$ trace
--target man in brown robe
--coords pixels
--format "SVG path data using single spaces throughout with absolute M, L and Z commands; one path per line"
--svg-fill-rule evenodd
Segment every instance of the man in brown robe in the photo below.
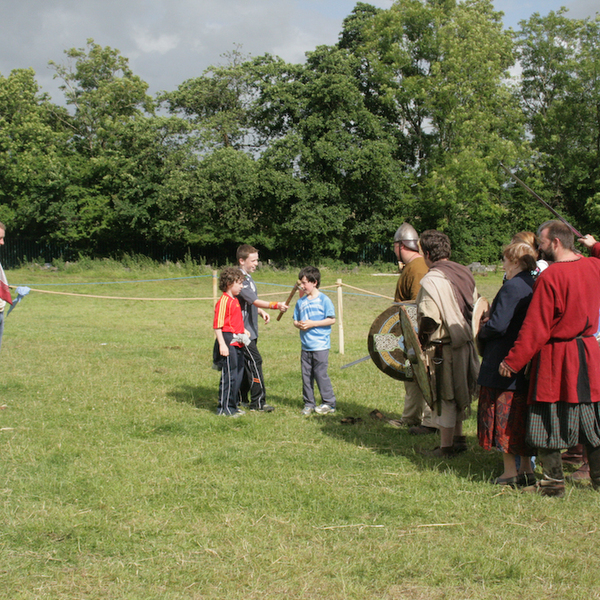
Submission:
M 417 306 L 419 326 L 419 337 L 424 348 L 432 346 L 436 348 L 436 361 L 442 361 L 436 368 L 437 389 L 433 391 L 435 397 L 436 419 L 440 434 L 440 446 L 433 451 L 433 456 L 450 457 L 466 449 L 466 441 L 462 431 L 462 423 L 466 417 L 475 393 L 479 362 L 474 344 L 471 324 L 474 304 L 479 296 L 474 279 L 469 269 L 450 260 L 451 250 L 450 239 L 444 234 L 435 230 L 427 230 L 421 234 L 420 243 L 429 272 L 421 279 L 421 289 L 417 297 Z

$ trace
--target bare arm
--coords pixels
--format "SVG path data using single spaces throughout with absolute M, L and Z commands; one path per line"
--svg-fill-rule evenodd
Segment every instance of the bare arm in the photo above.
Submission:
M 264 309 L 269 309 L 278 310 L 281 312 L 285 312 L 289 309 L 288 305 L 283 302 L 270 302 L 257 298 L 253 303 L 259 310 Z M 263 310 L 264 315 L 265 314 Z

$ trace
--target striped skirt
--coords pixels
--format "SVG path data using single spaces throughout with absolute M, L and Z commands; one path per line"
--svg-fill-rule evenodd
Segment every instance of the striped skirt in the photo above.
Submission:
M 558 450 L 574 446 L 581 442 L 596 447 L 600 446 L 600 403 L 580 404 L 574 404 L 563 402 L 551 403 L 537 402 L 528 406 L 527 442 L 534 447 L 552 450 Z

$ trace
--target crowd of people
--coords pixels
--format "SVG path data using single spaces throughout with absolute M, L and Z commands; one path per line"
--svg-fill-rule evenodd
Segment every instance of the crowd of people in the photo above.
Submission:
M 467 269 L 451 261 L 450 239 L 438 231 L 424 231 L 419 238 L 424 261 L 429 269 L 416 284 L 409 268 L 412 285 L 411 299 L 402 295 L 404 270 L 400 277 L 396 299 L 400 301 L 412 299 L 417 303 L 419 338 L 435 376 L 430 415 L 421 402 L 416 418 L 414 409 L 405 410 L 403 420 L 415 436 L 439 432 L 440 446 L 431 452 L 434 456 L 450 458 L 467 449 L 461 426 L 478 389 L 477 433 L 479 444 L 486 450 L 497 449 L 502 453 L 504 470 L 494 483 L 548 496 L 563 496 L 565 492 L 563 461 L 584 463 L 573 475 L 574 479 L 590 479 L 594 488 L 600 488 L 600 347 L 596 338 L 599 328 L 600 292 L 600 245 L 590 234 L 577 240 L 592 251 L 589 259 L 576 250 L 574 234 L 564 222 L 553 220 L 542 224 L 537 231 L 517 233 L 503 251 L 504 281 L 490 308 L 478 324 L 477 340 L 473 336 L 473 310 L 478 294 L 473 277 Z M 400 261 L 410 261 L 417 233 L 405 224 L 396 233 L 395 248 Z M 537 457 L 542 466 L 542 477 L 538 480 L 534 474 L 532 457 Z M 481 365 L 475 354 L 477 346 L 482 356 Z
M 403 223 L 394 236 L 394 249 L 402 269 L 395 294 L 396 303 L 416 303 L 418 337 L 434 382 L 427 404 L 420 382 L 404 380 L 405 400 L 401 422 L 414 435 L 439 435 L 440 444 L 428 454 L 448 459 L 468 450 L 462 427 L 478 389 L 477 434 L 480 446 L 486 450 L 496 449 L 502 453 L 504 471 L 493 483 L 550 496 L 565 495 L 564 462 L 583 465 L 571 477 L 590 480 L 595 490 L 600 488 L 600 243 L 589 234 L 577 240 L 591 252 L 587 258 L 576 249 L 573 230 L 559 219 L 543 223 L 536 232 L 518 232 L 503 250 L 504 281 L 490 307 L 473 327 L 474 307 L 480 295 L 470 269 L 451 260 L 451 241 L 442 231 L 426 230 L 419 236 L 411 224 Z M 257 249 L 244 243 L 237 251 L 237 266 L 222 270 L 218 284 L 223 294 L 216 304 L 213 325 L 216 336 L 213 354 L 214 367 L 221 371 L 217 413 L 236 418 L 248 410 L 272 412 L 275 408 L 267 404 L 261 357 L 257 344 L 259 318 L 269 323 L 269 309 L 285 313 L 289 307 L 286 303 L 260 300 L 252 274 L 260 261 Z M 335 322 L 335 309 L 330 299 L 319 291 L 320 273 L 316 267 L 304 267 L 298 277 L 302 295 L 295 307 L 293 325 L 300 330 L 304 415 L 336 413 L 336 399 L 328 372 L 331 327 Z M 0 344 L 2 335 L 5 301 L 11 302 L 10 291 L 0 265 Z M 533 456 L 542 464 L 542 477 L 538 480 L 533 469 Z M 322 401 L 317 406 L 314 391 L 316 381 Z M 0 222 L 0 245 L 4 244 L 5 226 Z
M 430 229 L 419 234 L 406 222 L 395 232 L 394 249 L 402 268 L 394 300 L 416 303 L 418 337 L 431 377 L 431 389 L 424 395 L 420 381 L 404 380 L 405 400 L 401 422 L 414 435 L 439 435 L 439 446 L 424 453 L 447 460 L 468 450 L 462 424 L 469 415 L 474 398 L 478 393 L 477 434 L 481 448 L 502 452 L 503 472 L 493 483 L 550 496 L 562 496 L 566 491 L 562 460 L 583 463 L 573 477 L 590 480 L 594 488 L 600 488 L 600 346 L 597 339 L 600 311 L 600 246 L 591 235 L 577 240 L 592 252 L 589 258 L 576 251 L 574 235 L 567 224 L 555 219 L 542 224 L 537 232 L 518 232 L 503 250 L 504 281 L 490 307 L 473 327 L 474 308 L 480 296 L 470 269 L 451 260 L 451 242 L 444 233 Z M 215 307 L 214 327 L 217 335 L 213 359 L 222 372 L 217 413 L 235 417 L 244 414 L 244 408 L 267 412 L 274 410 L 266 401 L 261 356 L 257 347 L 259 317 L 269 322 L 268 309 L 286 312 L 287 303 L 260 301 L 252 275 L 258 263 L 258 250 L 245 244 L 237 250 L 238 268 L 224 268 L 219 282 L 223 295 Z M 320 271 L 308 266 L 299 272 L 299 284 L 303 293 L 294 310 L 294 326 L 300 330 L 304 415 L 335 413 L 336 399 L 327 370 L 331 327 L 336 322 L 332 301 L 319 291 Z M 541 462 L 542 475 L 539 480 L 534 473 L 534 460 Z M 315 381 L 322 397 L 318 406 L 314 393 Z

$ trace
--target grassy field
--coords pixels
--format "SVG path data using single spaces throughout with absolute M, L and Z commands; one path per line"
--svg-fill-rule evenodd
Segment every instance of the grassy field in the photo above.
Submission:
M 272 414 L 249 413 L 237 420 L 215 415 L 218 373 L 211 370 L 212 302 L 179 298 L 213 296 L 210 272 L 188 268 L 140 266 L 128 269 L 109 262 L 92 270 L 71 268 L 54 273 L 29 267 L 7 273 L 10 282 L 54 291 L 170 300 L 111 300 L 31 292 L 7 319 L 1 357 L 0 422 L 0 597 L 10 599 L 379 599 L 600 599 L 599 531 L 600 496 L 586 486 L 568 488 L 566 499 L 534 498 L 489 484 L 502 471 L 500 455 L 484 452 L 477 446 L 474 415 L 466 424 L 470 451 L 448 462 L 422 457 L 415 446 L 434 447 L 436 439 L 413 439 L 406 431 L 368 417 L 374 408 L 395 419 L 402 413 L 403 386 L 380 373 L 369 361 L 341 371 L 340 366 L 367 354 L 366 337 L 371 322 L 390 302 L 347 289 L 344 296 L 345 355 L 339 354 L 335 330 L 329 369 L 339 403 L 336 415 L 302 417 L 298 335 L 289 315 L 262 328 L 259 346 L 264 357 L 268 399 L 277 409 Z M 395 279 L 361 269 L 344 273 L 324 270 L 323 286 L 333 284 L 338 277 L 353 286 L 392 296 Z M 287 296 L 296 272 L 257 271 L 260 293 Z M 497 275 L 477 279 L 480 291 L 491 300 L 501 281 Z M 342 424 L 344 416 L 361 417 L 357 425 Z M 83 283 L 107 281 L 123 282 L 94 287 Z

